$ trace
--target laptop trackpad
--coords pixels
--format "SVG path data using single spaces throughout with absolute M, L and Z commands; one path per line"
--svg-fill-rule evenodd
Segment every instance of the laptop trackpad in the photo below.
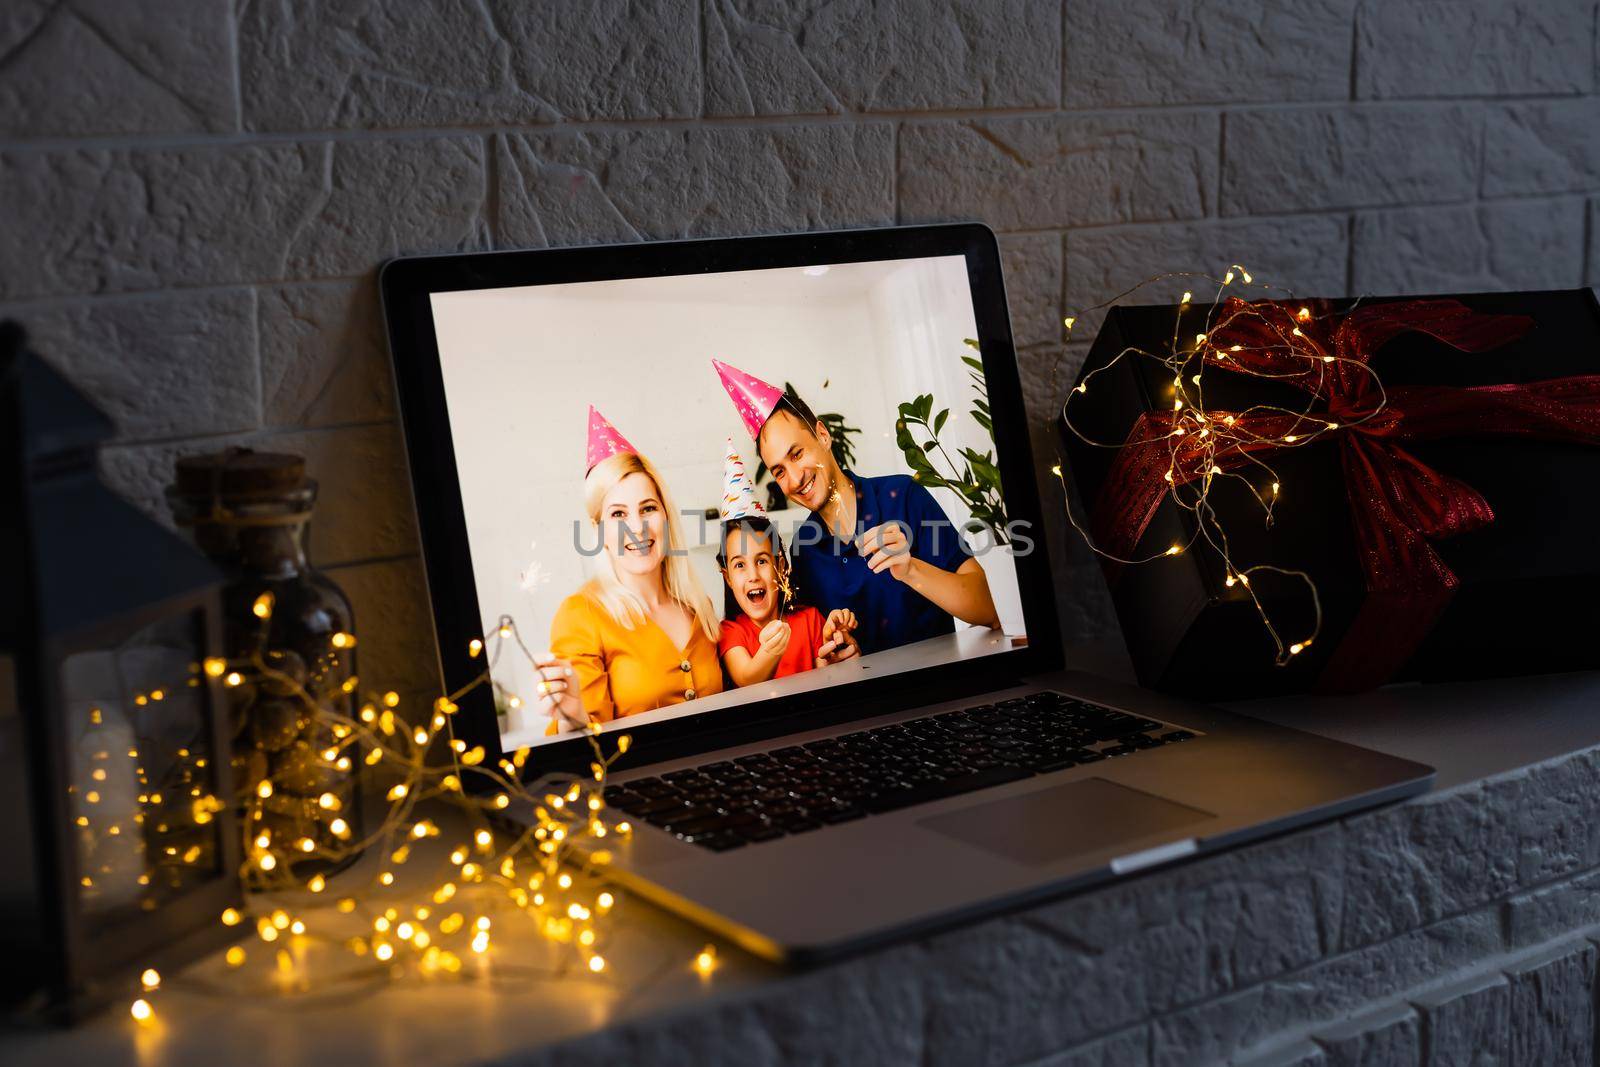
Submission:
M 1099 778 L 1089 778 L 920 820 L 919 825 L 1022 864 L 1037 865 L 1130 842 L 1144 836 L 1199 823 L 1214 818 L 1213 814 Z

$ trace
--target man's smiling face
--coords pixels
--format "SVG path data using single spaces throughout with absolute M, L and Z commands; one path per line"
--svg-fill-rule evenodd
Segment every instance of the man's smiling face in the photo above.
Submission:
M 831 495 L 838 475 L 825 430 L 808 426 L 792 412 L 780 406 L 763 427 L 757 443 L 762 460 L 787 498 L 798 505 L 812 511 L 818 511 Z

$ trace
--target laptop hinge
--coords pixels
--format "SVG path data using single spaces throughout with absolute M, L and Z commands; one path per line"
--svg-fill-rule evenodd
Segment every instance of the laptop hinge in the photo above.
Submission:
M 737 726 L 668 739 L 652 739 L 646 751 L 634 750 L 647 757 L 645 763 L 663 762 L 717 749 L 757 743 L 804 731 L 819 729 L 906 710 L 996 692 L 1023 684 L 1020 674 L 998 672 L 984 679 L 972 679 L 961 685 L 907 686 L 892 700 L 861 700 L 822 709 L 811 709 L 764 721 L 748 721 Z M 544 766 L 543 770 L 567 769 L 552 763 Z

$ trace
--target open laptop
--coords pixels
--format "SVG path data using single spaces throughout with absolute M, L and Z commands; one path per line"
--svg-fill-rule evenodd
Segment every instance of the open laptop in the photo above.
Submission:
M 997 244 L 987 227 L 964 224 L 402 259 L 384 267 L 382 289 L 446 690 L 457 690 L 482 668 L 465 650 L 508 614 L 548 667 L 502 660 L 494 682 L 462 699 L 457 729 L 494 756 L 528 746 L 530 775 L 587 774 L 591 750 L 578 722 L 633 736 L 606 796 L 637 829 L 612 851 L 621 883 L 772 960 L 814 961 L 1426 790 L 1432 768 L 1083 675 L 1060 673 L 1063 656 Z

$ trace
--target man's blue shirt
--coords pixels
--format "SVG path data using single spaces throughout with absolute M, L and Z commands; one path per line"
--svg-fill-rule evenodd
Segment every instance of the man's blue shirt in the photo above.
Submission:
M 954 617 L 885 570 L 874 575 L 854 544 L 837 540 L 815 511 L 797 528 L 792 553 L 796 599 L 825 613 L 842 607 L 852 610 L 859 624 L 855 633 L 863 655 L 954 631 Z M 863 478 L 845 470 L 857 492 L 857 534 L 890 521 L 901 523 L 910 543 L 911 557 L 953 573 L 970 555 L 959 533 L 928 490 L 906 474 Z

